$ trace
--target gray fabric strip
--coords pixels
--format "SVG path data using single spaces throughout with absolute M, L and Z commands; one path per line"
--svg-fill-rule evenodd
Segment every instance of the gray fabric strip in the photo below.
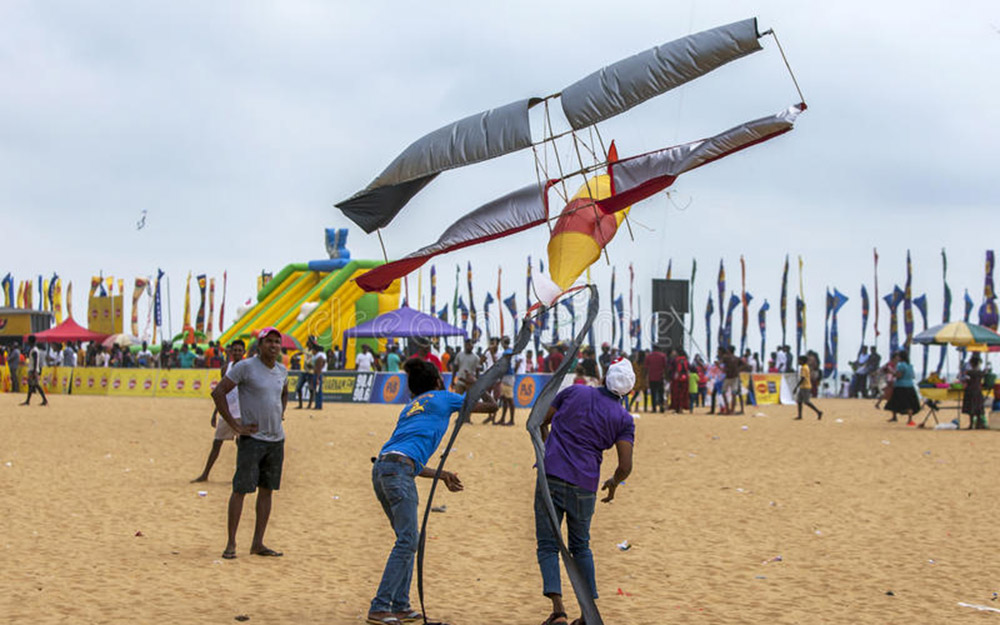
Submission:
M 587 582 L 563 540 L 561 529 L 552 501 L 546 477 L 544 461 L 545 445 L 542 440 L 540 428 L 556 395 L 578 352 L 597 316 L 599 309 L 599 299 L 597 287 L 593 285 L 588 285 L 590 296 L 586 319 L 566 353 L 560 366 L 541 390 L 529 415 L 527 427 L 534 449 L 537 468 L 537 487 L 541 493 L 547 509 L 549 521 L 559 542 L 559 549 L 576 597 L 581 609 L 584 622 L 588 625 L 603 625 L 603 621 L 592 596 Z M 532 324 L 524 323 L 522 329 Z
M 611 167 L 617 193 L 622 193 L 653 179 L 664 176 L 676 176 L 775 134 L 792 129 L 796 117 L 801 113 L 800 105 L 794 105 L 777 114 L 744 123 L 708 139 L 668 148 L 632 158 L 622 160 Z
M 565 115 L 574 129 L 584 128 L 619 114 L 645 101 L 701 76 L 727 63 L 762 49 L 759 43 L 755 17 L 694 34 L 653 48 L 605 67 L 564 89 L 561 96 L 561 104 Z

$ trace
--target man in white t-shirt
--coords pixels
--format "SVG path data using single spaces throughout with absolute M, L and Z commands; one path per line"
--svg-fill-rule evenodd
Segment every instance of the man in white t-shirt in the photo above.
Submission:
M 28 337 L 28 347 L 29 353 L 27 361 L 28 367 L 28 373 L 27 377 L 28 391 L 26 399 L 20 405 L 25 406 L 29 405 L 33 393 L 37 391 L 42 397 L 42 406 L 46 406 L 48 402 L 40 381 L 43 366 L 44 356 L 42 352 L 36 344 L 36 338 L 33 334 Z
M 148 368 L 152 366 L 153 358 L 153 353 L 149 350 L 147 342 L 142 342 L 142 348 L 137 355 L 137 360 L 139 367 Z
M 223 443 L 227 440 L 233 440 L 236 434 L 224 419 L 218 418 L 218 410 L 214 409 L 212 415 L 210 423 L 216 429 L 211 449 L 203 473 L 191 482 L 207 482 L 210 471 L 218 457 Z M 242 340 L 236 339 L 228 345 L 227 350 L 228 359 L 222 369 L 220 377 L 224 378 L 229 369 L 236 363 L 243 359 L 245 352 L 245 345 Z M 238 389 L 233 388 L 226 396 L 227 405 L 234 419 L 240 421 L 240 411 Z
M 375 359 L 368 345 L 363 345 L 361 353 L 357 354 L 356 359 L 356 368 L 358 372 L 370 372 L 374 370 L 374 365 Z

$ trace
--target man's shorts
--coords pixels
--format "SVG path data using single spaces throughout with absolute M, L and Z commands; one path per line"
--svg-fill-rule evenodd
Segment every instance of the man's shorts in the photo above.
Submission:
M 275 442 L 259 440 L 248 436 L 240 436 L 237 440 L 238 449 L 237 453 L 236 470 L 233 479 L 233 492 L 248 494 L 254 492 L 258 487 L 273 490 L 279 490 L 283 463 L 284 440 Z
M 217 415 L 217 421 L 214 438 L 216 440 L 232 440 L 237 435 L 221 415 Z M 239 423 L 239 419 L 235 420 Z
M 740 380 L 737 378 L 725 378 L 723 384 L 723 393 L 740 394 Z
M 797 392 L 797 403 L 807 403 L 811 401 L 811 388 L 802 388 L 801 386 Z
M 509 399 L 513 399 L 513 381 L 507 381 L 505 377 L 501 384 L 501 397 Z

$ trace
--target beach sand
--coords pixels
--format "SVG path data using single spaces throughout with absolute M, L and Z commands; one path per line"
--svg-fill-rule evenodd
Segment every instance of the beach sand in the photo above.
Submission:
M 819 400 L 825 419 L 793 421 L 794 407 L 749 408 L 746 416 L 642 415 L 637 424 L 635 471 L 612 504 L 599 504 L 591 530 L 602 613 L 607 624 L 688 623 L 977 623 L 1000 616 L 956 605 L 960 601 L 1000 608 L 1000 563 L 995 542 L 1000 495 L 996 479 L 1000 442 L 994 431 L 928 431 L 889 423 L 865 400 Z M 370 487 L 370 459 L 392 430 L 399 406 L 328 404 L 322 412 L 288 409 L 284 487 L 276 494 L 266 544 L 286 554 L 278 559 L 248 556 L 254 513 L 249 496 L 240 529 L 238 560 L 221 560 L 235 448 L 227 442 L 208 484 L 189 484 L 201 470 L 212 440 L 209 400 L 53 396 L 49 407 L 15 407 L 21 396 L 0 395 L 0 622 L 18 623 L 231 623 L 236 615 L 249 615 L 251 624 L 362 623 L 394 537 Z M 521 410 L 515 429 L 475 425 L 463 429 L 449 464 L 467 485 L 464 493 L 439 492 L 435 503 L 447 505 L 447 513 L 431 515 L 427 550 L 426 597 L 430 618 L 454 623 L 538 624 L 549 612 L 535 560 L 532 453 Z M 604 475 L 610 475 L 615 465 L 614 451 L 606 455 Z M 579 615 L 564 575 L 572 617 Z M 430 480 L 419 480 L 423 505 Z M 634 546 L 624 553 L 615 546 L 627 539 Z

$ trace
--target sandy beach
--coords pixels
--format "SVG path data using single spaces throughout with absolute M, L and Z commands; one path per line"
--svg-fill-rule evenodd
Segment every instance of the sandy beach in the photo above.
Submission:
M 1000 609 L 1000 565 L 994 555 L 1000 488 L 993 480 L 1000 441 L 993 431 L 929 431 L 892 424 L 866 400 L 820 400 L 825 419 L 793 421 L 794 407 L 750 408 L 745 416 L 644 415 L 637 421 L 636 470 L 611 505 L 599 504 L 592 532 L 602 613 L 607 624 L 686 623 L 909 623 L 980 622 L 1000 616 L 957 605 L 961 601 Z M 370 458 L 392 430 L 398 408 L 378 405 L 329 405 L 321 412 L 288 409 L 285 481 L 276 495 L 267 544 L 286 553 L 280 560 L 249 556 L 253 509 L 245 508 L 237 560 L 221 560 L 235 447 L 227 443 L 207 485 L 188 482 L 200 472 L 212 438 L 208 400 L 53 396 L 50 407 L 16 407 L 21 396 L 0 395 L 0 509 L 3 517 L 0 613 L 8 623 L 226 623 L 246 614 L 251 624 L 362 623 L 393 536 L 370 487 Z M 465 493 L 437 495 L 448 512 L 433 515 L 429 527 L 426 588 L 429 617 L 454 623 L 539 623 L 548 613 L 534 554 L 532 453 L 521 412 L 515 429 L 476 425 L 463 429 L 450 465 L 466 483 Z M 605 474 L 614 470 L 614 452 L 606 457 Z M 626 552 L 615 546 L 626 539 L 634 546 Z M 430 480 L 420 480 L 422 502 Z

